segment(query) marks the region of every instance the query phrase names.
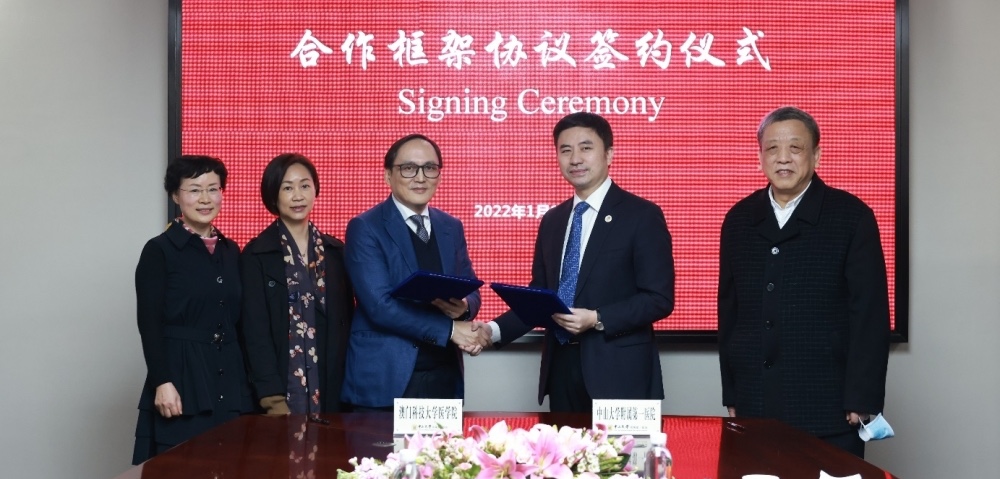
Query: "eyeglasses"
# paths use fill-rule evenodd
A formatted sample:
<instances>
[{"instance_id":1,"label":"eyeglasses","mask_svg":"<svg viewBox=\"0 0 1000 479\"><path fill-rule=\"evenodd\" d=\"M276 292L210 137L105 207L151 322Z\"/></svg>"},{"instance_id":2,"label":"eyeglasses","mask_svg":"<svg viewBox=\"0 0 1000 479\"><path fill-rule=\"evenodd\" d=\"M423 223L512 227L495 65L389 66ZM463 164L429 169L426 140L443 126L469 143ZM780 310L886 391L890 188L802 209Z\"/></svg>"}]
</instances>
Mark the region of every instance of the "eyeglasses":
<instances>
[{"instance_id":1,"label":"eyeglasses","mask_svg":"<svg viewBox=\"0 0 1000 479\"><path fill-rule=\"evenodd\" d=\"M205 192L210 198L215 198L221 195L222 189L219 187L210 187L206 189L198 188L187 189L179 188L177 189L181 191L193 198L200 198Z\"/></svg>"},{"instance_id":2,"label":"eyeglasses","mask_svg":"<svg viewBox=\"0 0 1000 479\"><path fill-rule=\"evenodd\" d=\"M394 165L394 167L398 168L402 177L405 178L413 178L417 176L418 171L422 170L425 177L431 179L439 177L441 168L439 164L430 163L419 165L412 163L407 163L400 165Z\"/></svg>"}]
</instances>

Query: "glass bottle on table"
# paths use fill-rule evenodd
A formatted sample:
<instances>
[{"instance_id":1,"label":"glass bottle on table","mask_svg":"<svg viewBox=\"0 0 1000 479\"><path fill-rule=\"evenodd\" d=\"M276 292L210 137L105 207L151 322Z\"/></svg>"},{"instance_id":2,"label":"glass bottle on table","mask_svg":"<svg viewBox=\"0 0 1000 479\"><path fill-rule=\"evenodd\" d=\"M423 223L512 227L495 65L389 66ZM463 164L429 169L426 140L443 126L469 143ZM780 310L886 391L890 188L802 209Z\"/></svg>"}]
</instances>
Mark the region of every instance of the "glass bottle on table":
<instances>
[{"instance_id":1,"label":"glass bottle on table","mask_svg":"<svg viewBox=\"0 0 1000 479\"><path fill-rule=\"evenodd\" d=\"M650 438L650 449L647 451L644 472L644 479L672 479L672 455L666 446L667 434L662 432L654 432Z\"/></svg>"}]
</instances>

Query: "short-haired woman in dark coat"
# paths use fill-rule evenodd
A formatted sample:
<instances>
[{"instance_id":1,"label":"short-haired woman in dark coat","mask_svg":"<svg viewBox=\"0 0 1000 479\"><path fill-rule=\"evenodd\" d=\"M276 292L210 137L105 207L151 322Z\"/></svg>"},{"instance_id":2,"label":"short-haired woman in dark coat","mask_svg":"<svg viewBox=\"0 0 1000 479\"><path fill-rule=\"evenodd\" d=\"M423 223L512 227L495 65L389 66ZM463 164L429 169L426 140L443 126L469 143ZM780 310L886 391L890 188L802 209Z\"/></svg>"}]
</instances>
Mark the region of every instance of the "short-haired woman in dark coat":
<instances>
[{"instance_id":1,"label":"short-haired woman in dark coat","mask_svg":"<svg viewBox=\"0 0 1000 479\"><path fill-rule=\"evenodd\" d=\"M342 242L331 236L323 234L308 219L319 191L319 180L315 167L306 157L296 154L284 154L275 158L266 166L261 183L261 195L264 206L278 218L245 246L241 259L243 293L243 332L251 379L259 404L271 415L290 414L310 414L342 411L340 396L344 373L344 362L353 304L353 293L344 268Z\"/></svg>"},{"instance_id":2,"label":"short-haired woman in dark coat","mask_svg":"<svg viewBox=\"0 0 1000 479\"><path fill-rule=\"evenodd\" d=\"M164 181L166 191L181 210L182 216L171 221L165 231L147 242L141 253L135 274L138 324L147 374L139 405L133 464L138 464L219 424L251 410L252 402L236 328L240 315L241 288L238 268L239 248L211 225L220 209L228 171L220 160L205 156L182 156L169 163Z\"/></svg>"}]
</instances>

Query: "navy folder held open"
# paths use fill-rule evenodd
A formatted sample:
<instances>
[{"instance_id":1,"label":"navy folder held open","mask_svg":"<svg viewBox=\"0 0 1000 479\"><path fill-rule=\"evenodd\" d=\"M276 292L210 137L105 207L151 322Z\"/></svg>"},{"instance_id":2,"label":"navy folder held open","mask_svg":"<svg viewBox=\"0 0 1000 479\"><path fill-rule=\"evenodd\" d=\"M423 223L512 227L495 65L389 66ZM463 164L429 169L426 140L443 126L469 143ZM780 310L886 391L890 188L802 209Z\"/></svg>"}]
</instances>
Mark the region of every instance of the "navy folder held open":
<instances>
[{"instance_id":1,"label":"navy folder held open","mask_svg":"<svg viewBox=\"0 0 1000 479\"><path fill-rule=\"evenodd\" d=\"M561 330L565 334L569 334L550 317L555 313L571 313L569 309L559 298L556 292L548 289L526 287L492 282L490 286L517 315L519 319L527 325L538 327L542 327L556 331Z\"/></svg>"},{"instance_id":2,"label":"navy folder held open","mask_svg":"<svg viewBox=\"0 0 1000 479\"><path fill-rule=\"evenodd\" d=\"M467 278L428 272L420 270L414 273L398 285L389 294L393 297L418 302L429 303L439 298L446 301L451 298L462 299L480 288L484 282L474 278Z\"/></svg>"}]
</instances>

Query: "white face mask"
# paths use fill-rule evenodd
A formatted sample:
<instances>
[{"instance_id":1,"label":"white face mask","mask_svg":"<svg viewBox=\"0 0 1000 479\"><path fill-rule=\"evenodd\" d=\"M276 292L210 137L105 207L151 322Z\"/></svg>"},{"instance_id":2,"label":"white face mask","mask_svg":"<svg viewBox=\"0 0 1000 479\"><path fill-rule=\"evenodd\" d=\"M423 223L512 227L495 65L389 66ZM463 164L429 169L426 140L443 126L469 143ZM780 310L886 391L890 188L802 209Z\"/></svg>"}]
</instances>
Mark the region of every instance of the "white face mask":
<instances>
[{"instance_id":1,"label":"white face mask","mask_svg":"<svg viewBox=\"0 0 1000 479\"><path fill-rule=\"evenodd\" d=\"M858 430L859 437L866 442L870 440L879 440L893 437L894 433L893 429L880 413L878 415L867 423L862 425Z\"/></svg>"}]
</instances>

